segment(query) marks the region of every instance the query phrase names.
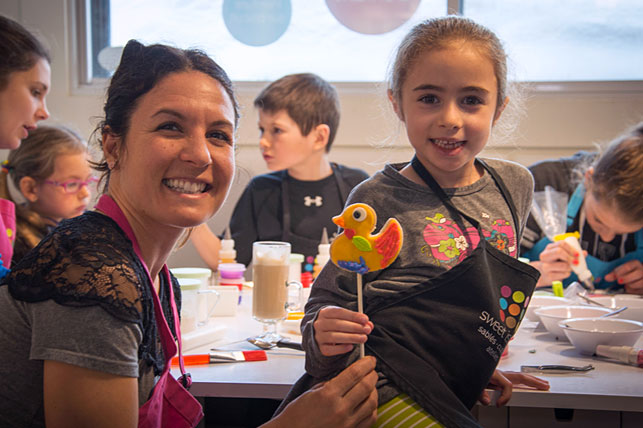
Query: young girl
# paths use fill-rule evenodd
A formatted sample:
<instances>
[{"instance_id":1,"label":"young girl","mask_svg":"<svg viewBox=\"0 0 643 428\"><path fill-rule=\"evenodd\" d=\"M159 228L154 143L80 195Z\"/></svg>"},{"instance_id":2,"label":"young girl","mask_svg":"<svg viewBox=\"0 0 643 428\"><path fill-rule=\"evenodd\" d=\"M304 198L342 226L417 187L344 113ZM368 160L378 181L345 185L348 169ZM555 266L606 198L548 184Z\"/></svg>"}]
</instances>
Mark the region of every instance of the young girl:
<instances>
[{"instance_id":1,"label":"young girl","mask_svg":"<svg viewBox=\"0 0 643 428\"><path fill-rule=\"evenodd\" d=\"M542 191L547 185L570 196L567 208L567 232L579 231L581 247L587 252L587 264L595 279L595 285L600 288L623 287L627 293L643 294L643 168L643 121L610 143L602 153L580 152L571 157L540 162L530 167L534 177L536 191ZM542 274L538 285L546 286L556 279L568 283L576 279L571 270L571 263L578 263L579 254L563 241L553 243L546 238L534 219L529 218L522 247L523 253Z\"/></svg>"},{"instance_id":2,"label":"young girl","mask_svg":"<svg viewBox=\"0 0 643 428\"><path fill-rule=\"evenodd\" d=\"M418 426L479 426L469 411L491 380L510 392L509 382L499 372L491 379L501 354L517 328L539 275L536 269L516 259L520 237L531 206L533 181L527 169L511 162L476 157L487 144L491 130L507 104L505 54L499 41L491 31L469 20L453 16L428 20L414 27L401 43L393 65L388 94L396 113L405 126L416 156L408 163L389 165L353 190L346 204L360 202L370 204L378 215L377 231L389 217L396 217L404 231L404 245L397 259L386 269L363 275L365 314L356 313L356 276L328 263L315 282L302 325L307 373L316 381L324 380L357 358L356 344L365 342L366 353L376 356L380 375L378 425L384 426L388 418L406 409L409 425L422 420ZM547 383L517 375L515 379L546 390ZM509 399L503 394L500 403Z\"/></svg>"},{"instance_id":3,"label":"young girl","mask_svg":"<svg viewBox=\"0 0 643 428\"><path fill-rule=\"evenodd\" d=\"M31 130L35 129L38 121L47 119L49 115L44 100L50 86L50 61L48 52L40 42L22 26L13 20L0 15L0 87L0 149L16 149ZM0 278L5 275L12 259L13 251L13 240L15 236L15 206L10 200L0 199Z\"/></svg>"},{"instance_id":4,"label":"young girl","mask_svg":"<svg viewBox=\"0 0 643 428\"><path fill-rule=\"evenodd\" d=\"M87 207L91 194L89 186L97 180L92 174L87 157L88 153L86 143L75 133L69 129L44 126L33 130L17 149L11 151L0 175L0 197L13 201L16 205L16 223L17 229L13 260L17 262L63 219L74 217L83 213Z\"/></svg>"}]
</instances>

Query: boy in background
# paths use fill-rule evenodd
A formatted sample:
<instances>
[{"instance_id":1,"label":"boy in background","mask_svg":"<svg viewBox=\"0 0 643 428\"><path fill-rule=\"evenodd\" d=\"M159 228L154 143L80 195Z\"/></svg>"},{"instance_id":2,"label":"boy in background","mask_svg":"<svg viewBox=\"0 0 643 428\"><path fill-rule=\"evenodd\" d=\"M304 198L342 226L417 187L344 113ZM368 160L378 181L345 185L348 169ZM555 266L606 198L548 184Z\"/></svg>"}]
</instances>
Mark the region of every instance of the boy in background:
<instances>
[{"instance_id":1,"label":"boy in background","mask_svg":"<svg viewBox=\"0 0 643 428\"><path fill-rule=\"evenodd\" d=\"M258 111L261 153L271 173L256 176L250 181L236 205L230 221L230 228L237 252L237 262L247 265L252 261L252 242L269 240L291 242L291 252L304 254L303 270L311 272L324 227L331 233L337 229L331 218L342 211L347 197L353 187L368 177L366 172L329 162L328 155L339 125L340 111L338 96L334 87L319 76L309 73L286 75L265 87L253 102ZM220 240L203 224L192 233L192 240L198 252L211 269L217 269Z\"/></svg>"}]
</instances>

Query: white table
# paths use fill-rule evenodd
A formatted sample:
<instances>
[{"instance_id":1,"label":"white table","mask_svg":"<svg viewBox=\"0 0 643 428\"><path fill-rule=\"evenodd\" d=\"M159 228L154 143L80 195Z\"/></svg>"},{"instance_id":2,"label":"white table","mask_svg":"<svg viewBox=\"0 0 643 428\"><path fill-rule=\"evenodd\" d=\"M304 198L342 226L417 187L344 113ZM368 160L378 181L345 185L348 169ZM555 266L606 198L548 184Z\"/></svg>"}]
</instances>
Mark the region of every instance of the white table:
<instances>
[{"instance_id":1,"label":"white table","mask_svg":"<svg viewBox=\"0 0 643 428\"><path fill-rule=\"evenodd\" d=\"M268 361L211 364L206 366L190 366L185 369L191 373L193 383L190 392L199 397L260 398L283 399L292 385L304 372L304 352L282 348L276 348L267 351ZM208 345L190 350L189 353L206 353L213 347L232 350L257 350L255 346L245 342L246 338L260 334L262 330L262 324L251 318L251 289L244 289L241 304L235 317L215 317L210 320L210 324L227 326L223 337ZM281 327L279 332L292 340L300 341L302 336L290 334ZM175 366L172 371L177 372Z\"/></svg>"},{"instance_id":2,"label":"white table","mask_svg":"<svg viewBox=\"0 0 643 428\"><path fill-rule=\"evenodd\" d=\"M510 406L586 409L628 411L643 412L643 369L593 357L581 355L569 342L557 340L541 326L536 327L535 323L524 322L514 340L509 343L509 354L501 359L498 369L520 371L520 365L562 364L578 366L591 364L596 368L590 372L567 374L547 374L543 372L533 374L550 381L550 391L536 391L516 389L512 395ZM639 340L638 347L643 348L643 340Z\"/></svg>"},{"instance_id":3,"label":"white table","mask_svg":"<svg viewBox=\"0 0 643 428\"><path fill-rule=\"evenodd\" d=\"M559 374L535 373L540 377L549 380L551 387L550 391L515 389L508 407L588 409L603 411L630 412L643 412L643 369L595 358L583 356L576 351L570 343L557 340L536 324L525 321L514 339L509 343L509 354L500 360L499 369L520 371L520 365L562 364L569 365L583 365L591 363L596 369L587 373ZM268 351L268 360L261 362L215 364L189 367L193 381L192 393L198 397L218 397L282 399L291 386L304 372L304 357L302 352L280 348ZM244 339L261 332L261 325L250 317L250 291L246 289L237 316L216 318L211 321L228 326L224 338L210 346L219 346ZM228 349L256 350L251 344L239 342L228 345ZM636 344L643 349L643 339ZM199 350L208 351L210 345ZM291 335L295 340L299 337Z\"/></svg>"}]
</instances>

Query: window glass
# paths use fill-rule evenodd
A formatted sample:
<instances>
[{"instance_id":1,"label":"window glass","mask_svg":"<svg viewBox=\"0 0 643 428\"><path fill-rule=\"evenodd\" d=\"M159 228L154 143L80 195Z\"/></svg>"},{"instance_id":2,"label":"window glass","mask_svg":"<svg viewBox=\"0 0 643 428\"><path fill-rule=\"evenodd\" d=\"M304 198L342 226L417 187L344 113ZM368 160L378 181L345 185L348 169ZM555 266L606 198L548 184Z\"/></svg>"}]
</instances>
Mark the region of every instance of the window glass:
<instances>
[{"instance_id":1,"label":"window glass","mask_svg":"<svg viewBox=\"0 0 643 428\"><path fill-rule=\"evenodd\" d=\"M531 81L562 81L643 80L643 2L635 0L463 0L463 14L494 30L499 37L503 41L514 66L516 79Z\"/></svg>"},{"instance_id":2,"label":"window glass","mask_svg":"<svg viewBox=\"0 0 643 428\"><path fill-rule=\"evenodd\" d=\"M239 81L270 81L289 73L302 72L314 72L331 81L381 81L385 79L390 55L401 39L413 25L429 17L446 15L447 0L224 0L110 0L111 29L110 34L111 46L122 46L130 39L138 39L144 43L161 42L183 48L196 47L204 50L225 68L232 79ZM370 29L365 23L379 23Z\"/></svg>"},{"instance_id":3,"label":"window glass","mask_svg":"<svg viewBox=\"0 0 643 428\"><path fill-rule=\"evenodd\" d=\"M312 71L331 81L375 82L384 80L391 56L399 42L412 26L426 18L446 15L447 5L459 8L463 14L492 29L504 43L510 58L510 78L525 81L643 81L643 3L639 0L306 0L86 0L91 4L94 53L108 43L97 62L113 69L118 62L121 47L130 39L137 39L145 43L166 43L183 48L194 47L202 49L212 56L238 81L269 81L290 73ZM93 77L101 77L109 74L94 62Z\"/></svg>"}]
</instances>

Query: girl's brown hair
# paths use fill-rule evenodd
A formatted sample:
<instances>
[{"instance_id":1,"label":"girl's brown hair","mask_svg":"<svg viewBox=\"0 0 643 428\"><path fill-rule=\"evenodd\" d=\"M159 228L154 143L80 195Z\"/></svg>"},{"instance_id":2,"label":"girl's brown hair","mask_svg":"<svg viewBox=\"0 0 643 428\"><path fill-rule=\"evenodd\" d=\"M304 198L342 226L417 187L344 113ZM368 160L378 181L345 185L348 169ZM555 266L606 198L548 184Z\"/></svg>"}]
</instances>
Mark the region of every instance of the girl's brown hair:
<instances>
[{"instance_id":1,"label":"girl's brown hair","mask_svg":"<svg viewBox=\"0 0 643 428\"><path fill-rule=\"evenodd\" d=\"M589 189L597 200L607 204L614 204L623 216L635 222L643 222L643 122L641 122L624 134L613 140L594 162Z\"/></svg>"},{"instance_id":2,"label":"girl's brown hair","mask_svg":"<svg viewBox=\"0 0 643 428\"><path fill-rule=\"evenodd\" d=\"M389 89L394 99L401 103L401 91L410 69L421 54L432 50L443 49L451 43L459 41L477 44L482 50L483 54L487 55L493 66L498 88L496 110L502 106L507 95L507 57L501 42L493 32L485 27L469 19L456 16L450 16L425 20L412 28L402 41L397 51L389 76Z\"/></svg>"},{"instance_id":3,"label":"girl's brown hair","mask_svg":"<svg viewBox=\"0 0 643 428\"><path fill-rule=\"evenodd\" d=\"M20 147L11 151L8 157L8 165L10 172L10 178L18 189L21 178L26 177L31 177L37 181L43 181L53 174L55 166L55 160L58 155L83 152L87 152L87 145L80 136L70 129L62 127L41 126L30 132L28 137L22 141Z\"/></svg>"}]
</instances>

